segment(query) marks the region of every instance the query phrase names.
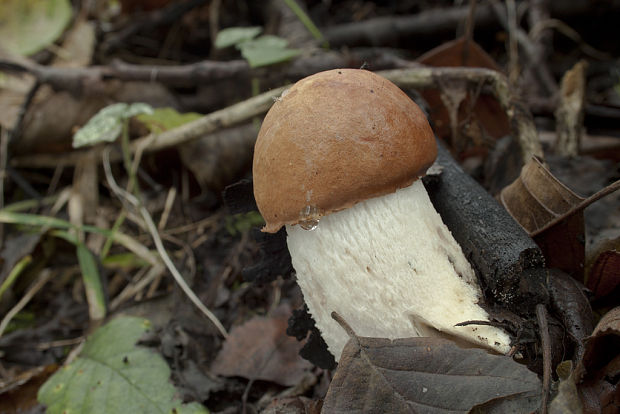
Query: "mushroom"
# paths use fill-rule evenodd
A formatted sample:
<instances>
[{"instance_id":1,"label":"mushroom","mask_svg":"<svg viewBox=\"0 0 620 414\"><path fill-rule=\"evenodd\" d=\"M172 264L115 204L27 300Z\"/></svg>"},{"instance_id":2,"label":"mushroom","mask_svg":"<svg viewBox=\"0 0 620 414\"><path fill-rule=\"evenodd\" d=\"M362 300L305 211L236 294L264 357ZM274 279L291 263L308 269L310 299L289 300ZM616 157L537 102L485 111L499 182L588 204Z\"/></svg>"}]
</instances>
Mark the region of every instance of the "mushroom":
<instances>
[{"instance_id":1,"label":"mushroom","mask_svg":"<svg viewBox=\"0 0 620 414\"><path fill-rule=\"evenodd\" d=\"M266 223L262 231L273 233L286 226L288 246L298 282L310 311L330 351L338 360L348 339L347 334L330 316L336 310L360 336L392 338L445 335L504 353L510 349L510 337L498 327L478 325L455 326L461 321L489 321L489 315L481 306L483 299L474 271L432 204L419 178L435 160L437 151L434 135L423 112L405 93L387 79L366 70L336 69L315 74L299 81L278 98L265 117L256 142L253 165L254 193L258 207Z\"/></svg>"}]
</instances>

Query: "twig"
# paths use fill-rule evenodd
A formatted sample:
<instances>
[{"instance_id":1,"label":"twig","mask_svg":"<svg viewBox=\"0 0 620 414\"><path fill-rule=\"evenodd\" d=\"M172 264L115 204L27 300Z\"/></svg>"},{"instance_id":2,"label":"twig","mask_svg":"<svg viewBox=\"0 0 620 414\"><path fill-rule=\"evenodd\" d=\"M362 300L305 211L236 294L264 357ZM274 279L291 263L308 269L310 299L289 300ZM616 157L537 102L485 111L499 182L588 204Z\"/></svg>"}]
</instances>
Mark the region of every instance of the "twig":
<instances>
[{"instance_id":1,"label":"twig","mask_svg":"<svg viewBox=\"0 0 620 414\"><path fill-rule=\"evenodd\" d=\"M549 394L551 379L551 346L547 318L547 312L545 306L539 303L536 307L536 312L538 323L540 330L541 344L543 355L543 380L541 405L540 414L547 414L547 409Z\"/></svg>"},{"instance_id":2,"label":"twig","mask_svg":"<svg viewBox=\"0 0 620 414\"><path fill-rule=\"evenodd\" d=\"M7 154L9 137L8 131L4 128L0 128L0 209L4 209L4 187L6 175L6 170L8 158ZM2 249L4 242L4 227L3 223L0 223L0 249Z\"/></svg>"},{"instance_id":3,"label":"twig","mask_svg":"<svg viewBox=\"0 0 620 414\"><path fill-rule=\"evenodd\" d=\"M173 2L165 8L157 9L146 14L140 19L132 20L130 24L118 32L110 35L102 42L102 51L106 54L126 43L128 38L142 30L155 28L155 27L173 22L177 20L189 11L208 2L205 0L188 0L184 2Z\"/></svg>"},{"instance_id":4,"label":"twig","mask_svg":"<svg viewBox=\"0 0 620 414\"><path fill-rule=\"evenodd\" d=\"M119 306L142 290L154 280L158 278L165 270L165 266L162 264L158 264L151 267L145 275L136 282L128 285L110 302L110 310L118 309Z\"/></svg>"},{"instance_id":5,"label":"twig","mask_svg":"<svg viewBox=\"0 0 620 414\"><path fill-rule=\"evenodd\" d=\"M176 188L172 186L169 190L165 201L164 210L160 218L158 225L158 230L162 232L165 228L176 197Z\"/></svg>"},{"instance_id":6,"label":"twig","mask_svg":"<svg viewBox=\"0 0 620 414\"><path fill-rule=\"evenodd\" d=\"M346 321L342 316L335 311L332 311L331 314L332 319L334 319L345 331L350 338L357 338L357 335L353 329Z\"/></svg>"},{"instance_id":7,"label":"twig","mask_svg":"<svg viewBox=\"0 0 620 414\"><path fill-rule=\"evenodd\" d=\"M543 158L543 153L532 117L525 106L513 94L505 77L497 71L479 68L440 68L417 67L413 68L377 72L381 75L406 88L436 88L439 82L464 82L475 87L486 86L497 99L509 118L513 133L520 143L524 162L529 161L533 155ZM274 99L291 85L287 85L267 92L226 108L211 113L197 120L159 134L151 134L133 141L129 149L134 152L139 148L144 148L145 153L169 148L212 133L220 129L235 125L267 111L273 103ZM62 156L45 154L33 155L15 158L11 161L13 165L33 167L55 167L60 163L73 166L85 151L73 151ZM101 154L105 150L110 151L114 144L111 144L89 150ZM119 155L115 153L111 161L119 161Z\"/></svg>"},{"instance_id":8,"label":"twig","mask_svg":"<svg viewBox=\"0 0 620 414\"><path fill-rule=\"evenodd\" d=\"M509 44L508 52L509 58L509 66L508 75L509 83L514 87L517 83L519 75L518 43L517 38L517 17L515 1L513 0L506 0L506 7L508 27L509 39L508 38Z\"/></svg>"},{"instance_id":9,"label":"twig","mask_svg":"<svg viewBox=\"0 0 620 414\"><path fill-rule=\"evenodd\" d=\"M352 50L347 54L332 52L324 52L301 57L280 68L263 68L251 69L247 61L241 59L226 61L205 60L191 64L179 65L137 65L115 60L107 66L92 66L84 68L64 68L40 65L34 62L0 59L0 69L10 72L19 73L25 72L33 75L39 83L49 85L56 90L64 90L76 94L81 93L89 83L111 80L155 82L174 87L193 87L211 84L228 79L244 79L257 78L275 81L281 79L297 79L319 71L345 67L359 67L360 61L370 61L374 70L402 67L404 61L389 51L383 50Z\"/></svg>"},{"instance_id":10,"label":"twig","mask_svg":"<svg viewBox=\"0 0 620 414\"><path fill-rule=\"evenodd\" d=\"M572 207L567 211L552 220L539 229L531 233L529 236L533 238L559 223L576 212L584 209L591 204L608 195L620 189L620 180L617 180L582 201L578 204Z\"/></svg>"},{"instance_id":11,"label":"twig","mask_svg":"<svg viewBox=\"0 0 620 414\"><path fill-rule=\"evenodd\" d=\"M523 30L519 26L511 24L511 17L507 18L504 10L508 11L510 8L506 7L494 0L492 2L493 9L502 26L511 34L511 40L514 39L521 47L531 67L536 75L536 79L546 94L553 95L557 92L558 86L551 72L546 63L537 52L535 44L530 40L530 36ZM509 51L515 46L512 44Z\"/></svg>"},{"instance_id":12,"label":"twig","mask_svg":"<svg viewBox=\"0 0 620 414\"><path fill-rule=\"evenodd\" d=\"M551 30L543 30L539 36L533 37L529 35L527 37L532 43L531 50L528 46L530 63L526 69L532 73L534 79L538 80L541 86L545 88L545 94L553 96L557 93L558 85L547 64L548 58L553 46L553 34ZM528 17L529 27L534 27L541 21L549 19L549 13L548 0L530 0L529 3Z\"/></svg>"},{"instance_id":13,"label":"twig","mask_svg":"<svg viewBox=\"0 0 620 414\"><path fill-rule=\"evenodd\" d=\"M59 340L37 344L36 349L41 351L56 347L62 347L71 345L75 345L80 343L86 339L82 336L79 337L68 339Z\"/></svg>"},{"instance_id":14,"label":"twig","mask_svg":"<svg viewBox=\"0 0 620 414\"><path fill-rule=\"evenodd\" d=\"M15 315L21 311L29 302L32 298L50 279L53 275L52 271L48 269L44 269L34 283L15 306L9 310L0 323L0 336L1 338L8 325Z\"/></svg>"},{"instance_id":15,"label":"twig","mask_svg":"<svg viewBox=\"0 0 620 414\"><path fill-rule=\"evenodd\" d=\"M183 277L176 268L169 256L163 244L156 227L149 213L139 200L133 195L119 187L112 174L109 157L110 153L109 149L103 152L103 162L104 170L108 183L115 194L121 199L123 199L130 203L133 207L139 211L144 220L158 252L176 282L183 291L194 304L215 326L223 337L227 338L228 334L225 328L217 318L200 300L187 284Z\"/></svg>"},{"instance_id":16,"label":"twig","mask_svg":"<svg viewBox=\"0 0 620 414\"><path fill-rule=\"evenodd\" d=\"M533 38L540 36L540 33L549 28L554 29L574 41L584 53L594 58L602 60L607 60L611 58L609 54L598 50L584 41L580 34L565 23L557 19L548 19L537 23L530 31L530 36Z\"/></svg>"},{"instance_id":17,"label":"twig","mask_svg":"<svg viewBox=\"0 0 620 414\"><path fill-rule=\"evenodd\" d=\"M270 91L223 109L211 113L197 120L159 134L150 134L131 142L130 149L132 153L143 148L145 153L172 147L209 134L217 130L232 126L265 112L272 106L274 97L279 96L288 86L284 86ZM18 166L40 167L44 168L60 164L67 165L75 165L85 152L85 150L69 152L63 156L44 154L12 158L11 162ZM87 151L93 151L100 156L104 152L116 147L113 143L104 146L93 148ZM111 161L117 161L121 158L119 153L109 154Z\"/></svg>"},{"instance_id":18,"label":"twig","mask_svg":"<svg viewBox=\"0 0 620 414\"><path fill-rule=\"evenodd\" d=\"M464 82L475 87L481 84L487 87L492 95L496 98L508 116L513 134L521 146L522 159L525 164L530 160L532 155L543 157L542 149L532 116L523 103L519 101L512 91L505 77L500 72L481 68L450 68L441 67L437 68L420 68L388 71L378 72L383 76L391 80L402 87L419 88L431 88L436 86L440 80L444 82L457 81Z\"/></svg>"},{"instance_id":19,"label":"twig","mask_svg":"<svg viewBox=\"0 0 620 414\"><path fill-rule=\"evenodd\" d=\"M469 5L459 7L441 8L433 8L414 15L378 17L358 22L332 26L323 31L331 47L379 46L389 44L393 44L395 40L404 39L411 39L444 33L450 33L461 23L466 20L469 12ZM581 15L588 12L591 7L590 1L579 1L553 0L549 3L551 15L561 17ZM497 21L494 17L491 5L486 2L481 2L476 9L475 20L476 27L490 28L495 27ZM609 6L609 11L618 10L618 5L615 3ZM502 5L501 13L505 16L505 9Z\"/></svg>"},{"instance_id":20,"label":"twig","mask_svg":"<svg viewBox=\"0 0 620 414\"><path fill-rule=\"evenodd\" d=\"M464 35L465 43L464 43L462 60L463 62L463 66L467 66L469 58L469 50L470 44L473 40L473 35L475 24L475 13L477 2L477 0L469 0L469 6Z\"/></svg>"}]
</instances>

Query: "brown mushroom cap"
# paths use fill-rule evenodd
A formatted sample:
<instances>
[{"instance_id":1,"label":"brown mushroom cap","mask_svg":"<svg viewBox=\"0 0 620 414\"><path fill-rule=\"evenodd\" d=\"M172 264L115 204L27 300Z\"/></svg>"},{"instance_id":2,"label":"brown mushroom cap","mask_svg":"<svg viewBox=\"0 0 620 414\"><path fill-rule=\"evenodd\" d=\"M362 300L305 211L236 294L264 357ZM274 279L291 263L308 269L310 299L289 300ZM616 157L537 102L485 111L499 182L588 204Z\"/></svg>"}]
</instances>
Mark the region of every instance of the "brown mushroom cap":
<instances>
[{"instance_id":1,"label":"brown mushroom cap","mask_svg":"<svg viewBox=\"0 0 620 414\"><path fill-rule=\"evenodd\" d=\"M387 79L366 70L338 69L318 73L300 80L277 100L265 117L256 142L253 165L254 193L260 211L267 224L262 231L274 233L286 224L296 224L307 219L317 219L330 213L345 209L363 200L387 194L408 186L426 171L436 158L437 150L434 135L423 112L405 93Z\"/></svg>"}]
</instances>

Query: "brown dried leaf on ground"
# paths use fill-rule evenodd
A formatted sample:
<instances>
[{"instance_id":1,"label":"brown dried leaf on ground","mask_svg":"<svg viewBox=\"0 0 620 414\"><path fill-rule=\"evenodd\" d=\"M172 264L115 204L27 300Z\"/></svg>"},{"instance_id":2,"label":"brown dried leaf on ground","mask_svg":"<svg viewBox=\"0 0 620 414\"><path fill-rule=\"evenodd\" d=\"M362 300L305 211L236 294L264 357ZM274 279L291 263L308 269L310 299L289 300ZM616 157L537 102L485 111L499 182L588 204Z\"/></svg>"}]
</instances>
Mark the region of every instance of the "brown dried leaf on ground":
<instances>
[{"instance_id":1,"label":"brown dried leaf on ground","mask_svg":"<svg viewBox=\"0 0 620 414\"><path fill-rule=\"evenodd\" d=\"M602 317L586 345L586 350L582 360L577 367L574 374L575 380L580 381L578 388L584 407L584 414L597 413L609 414L620 412L620 307L616 307Z\"/></svg>"},{"instance_id":2,"label":"brown dried leaf on ground","mask_svg":"<svg viewBox=\"0 0 620 414\"><path fill-rule=\"evenodd\" d=\"M321 414L322 400L313 400L303 396L301 397L295 397L279 398L272 401L262 412L262 414Z\"/></svg>"},{"instance_id":3,"label":"brown dried leaf on ground","mask_svg":"<svg viewBox=\"0 0 620 414\"><path fill-rule=\"evenodd\" d=\"M453 135L454 127L458 129L464 123L469 126L462 131L472 139L475 145L479 146L485 142L487 136L496 139L509 133L510 127L505 113L495 98L487 96L467 96L464 100L456 102L452 117L458 125L452 125L450 110L445 105L441 95L446 93L445 91L425 90L422 94L430 107L430 115L433 121L435 131L438 136L449 139ZM474 41L468 41L464 38L459 38L431 50L418 59L419 63L431 66L460 67L478 67L500 71L499 65ZM459 147L456 142L452 142L453 146Z\"/></svg>"},{"instance_id":4,"label":"brown dried leaf on ground","mask_svg":"<svg viewBox=\"0 0 620 414\"><path fill-rule=\"evenodd\" d=\"M336 413L369 411L397 413L422 412L431 413L464 413L474 409L483 412L512 412L517 406L520 412L536 411L540 403L541 385L537 375L508 357L492 355L481 349L462 349L449 340L437 338L407 338L393 340L361 337L351 339L346 346L324 402L322 413Z\"/></svg>"},{"instance_id":5,"label":"brown dried leaf on ground","mask_svg":"<svg viewBox=\"0 0 620 414\"><path fill-rule=\"evenodd\" d=\"M585 350L584 345L584 341L592 333L594 326L592 309L588 300L584 292L584 285L559 269L550 269L548 275L548 288L550 295L552 308L557 316L560 318L569 337L575 347L572 359L576 362L580 360Z\"/></svg>"},{"instance_id":6,"label":"brown dried leaf on ground","mask_svg":"<svg viewBox=\"0 0 620 414\"><path fill-rule=\"evenodd\" d=\"M37 367L21 373L8 381L0 380L0 413L7 413L35 412L34 407L38 405L37 396L37 391L41 386L59 367L55 364L50 364Z\"/></svg>"},{"instance_id":7,"label":"brown dried leaf on ground","mask_svg":"<svg viewBox=\"0 0 620 414\"><path fill-rule=\"evenodd\" d=\"M547 266L561 269L582 282L585 259L585 234L583 210L595 201L616 190L620 187L620 181L611 184L595 194L585 199L577 195L562 183L544 166L540 160L534 158L524 166L519 177L511 184L503 189L500 194L501 202L507 210L521 225L537 243L544 253Z\"/></svg>"},{"instance_id":8,"label":"brown dried leaf on ground","mask_svg":"<svg viewBox=\"0 0 620 414\"><path fill-rule=\"evenodd\" d=\"M237 376L253 380L260 380L271 381L284 386L293 386L300 382L312 365L301 358L298 353L304 343L286 335L290 310L289 305L281 305L268 317L257 316L245 323L232 329L229 336L211 368L213 373L223 376Z\"/></svg>"},{"instance_id":9,"label":"brown dried leaf on ground","mask_svg":"<svg viewBox=\"0 0 620 414\"><path fill-rule=\"evenodd\" d=\"M586 270L586 285L593 293L596 299L606 296L611 298L616 297L620 297L620 236L613 240L606 240L600 243L593 251L588 254Z\"/></svg>"}]
</instances>

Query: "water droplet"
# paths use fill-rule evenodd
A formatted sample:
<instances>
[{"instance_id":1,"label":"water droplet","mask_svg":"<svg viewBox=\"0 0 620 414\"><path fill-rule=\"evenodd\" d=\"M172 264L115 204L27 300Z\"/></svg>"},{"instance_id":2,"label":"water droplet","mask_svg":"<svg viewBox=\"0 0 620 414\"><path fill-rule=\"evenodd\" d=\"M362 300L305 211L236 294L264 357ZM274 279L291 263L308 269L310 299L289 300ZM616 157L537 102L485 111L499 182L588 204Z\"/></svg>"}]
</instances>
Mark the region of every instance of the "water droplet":
<instances>
[{"instance_id":1,"label":"water droplet","mask_svg":"<svg viewBox=\"0 0 620 414\"><path fill-rule=\"evenodd\" d=\"M299 213L300 219L299 225L302 229L311 231L317 229L321 215L320 210L315 206L306 205Z\"/></svg>"},{"instance_id":2,"label":"water droplet","mask_svg":"<svg viewBox=\"0 0 620 414\"><path fill-rule=\"evenodd\" d=\"M312 220L307 220L299 222L300 227L305 230L311 231L315 230L318 226L319 222L319 220L315 219L310 219Z\"/></svg>"}]
</instances>

